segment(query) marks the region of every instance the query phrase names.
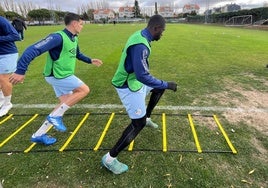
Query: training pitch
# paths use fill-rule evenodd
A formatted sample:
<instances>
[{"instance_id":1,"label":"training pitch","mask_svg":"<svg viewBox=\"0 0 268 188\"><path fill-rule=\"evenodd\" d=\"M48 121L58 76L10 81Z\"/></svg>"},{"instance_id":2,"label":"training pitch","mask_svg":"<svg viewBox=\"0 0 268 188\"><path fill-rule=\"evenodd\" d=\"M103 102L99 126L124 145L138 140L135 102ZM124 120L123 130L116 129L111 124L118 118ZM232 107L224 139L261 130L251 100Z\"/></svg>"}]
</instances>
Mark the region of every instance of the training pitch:
<instances>
[{"instance_id":1,"label":"training pitch","mask_svg":"<svg viewBox=\"0 0 268 188\"><path fill-rule=\"evenodd\" d=\"M161 40L152 44L152 53L150 57L150 72L156 77L164 80L178 82L179 88L177 92L166 91L151 117L159 124L159 129L145 128L130 146L119 155L119 160L129 165L129 171L119 176L113 175L100 165L101 158L115 143L129 120L111 83L111 79L116 69L122 48L130 34L146 26L142 24L94 25L86 24L79 36L80 51L91 57L103 60L103 66L97 67L77 62L76 75L89 85L91 92L85 99L69 110L63 118L68 129L67 133L60 133L51 128L48 133L59 140L53 146L43 146L30 142L30 137L39 127L46 116L57 102L52 89L43 79L42 73L46 55L36 58L29 67L24 83L15 86L12 100L14 107L7 116L0 118L0 181L4 188L14 187L157 187L266 187L268 170L268 132L267 128L268 116L268 69L266 68L268 56L268 44L267 31L206 25L168 24ZM63 29L63 25L56 26L30 27L25 31L25 40L17 43L20 54L30 45L51 33Z\"/></svg>"}]
</instances>

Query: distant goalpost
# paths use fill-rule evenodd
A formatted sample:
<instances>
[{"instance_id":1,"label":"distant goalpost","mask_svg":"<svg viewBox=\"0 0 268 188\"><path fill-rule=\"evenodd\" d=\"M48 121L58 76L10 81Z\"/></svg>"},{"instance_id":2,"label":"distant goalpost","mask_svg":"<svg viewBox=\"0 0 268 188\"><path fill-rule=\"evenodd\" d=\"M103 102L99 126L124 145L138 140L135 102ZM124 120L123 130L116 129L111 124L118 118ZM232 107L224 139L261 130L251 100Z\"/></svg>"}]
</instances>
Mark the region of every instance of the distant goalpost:
<instances>
[{"instance_id":1,"label":"distant goalpost","mask_svg":"<svg viewBox=\"0 0 268 188\"><path fill-rule=\"evenodd\" d=\"M225 23L226 26L241 26L252 25L253 20L252 19L252 15L243 15L241 16L235 16L231 18L227 21Z\"/></svg>"}]
</instances>

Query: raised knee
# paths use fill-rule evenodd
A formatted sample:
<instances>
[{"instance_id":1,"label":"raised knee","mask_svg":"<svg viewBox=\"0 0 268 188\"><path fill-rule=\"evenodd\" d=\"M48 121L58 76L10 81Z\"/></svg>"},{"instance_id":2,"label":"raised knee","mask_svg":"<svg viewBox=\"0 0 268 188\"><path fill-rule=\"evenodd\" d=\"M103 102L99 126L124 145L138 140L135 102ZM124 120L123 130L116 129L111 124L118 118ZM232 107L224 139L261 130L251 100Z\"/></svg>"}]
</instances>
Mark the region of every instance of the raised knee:
<instances>
[{"instance_id":1,"label":"raised knee","mask_svg":"<svg viewBox=\"0 0 268 188\"><path fill-rule=\"evenodd\" d=\"M86 85L84 85L80 87L75 90L75 92L81 93L79 94L82 95L84 97L89 94L90 90L88 86Z\"/></svg>"},{"instance_id":2,"label":"raised knee","mask_svg":"<svg viewBox=\"0 0 268 188\"><path fill-rule=\"evenodd\" d=\"M88 95L90 92L90 88L87 86L85 86L83 90L83 92L86 94L84 95Z\"/></svg>"},{"instance_id":3,"label":"raised knee","mask_svg":"<svg viewBox=\"0 0 268 188\"><path fill-rule=\"evenodd\" d=\"M90 93L90 89L87 85L85 88L85 91L87 94Z\"/></svg>"},{"instance_id":4,"label":"raised knee","mask_svg":"<svg viewBox=\"0 0 268 188\"><path fill-rule=\"evenodd\" d=\"M137 127L141 129L146 125L146 116L143 117L139 119L132 119L132 124L135 126L133 127Z\"/></svg>"}]
</instances>

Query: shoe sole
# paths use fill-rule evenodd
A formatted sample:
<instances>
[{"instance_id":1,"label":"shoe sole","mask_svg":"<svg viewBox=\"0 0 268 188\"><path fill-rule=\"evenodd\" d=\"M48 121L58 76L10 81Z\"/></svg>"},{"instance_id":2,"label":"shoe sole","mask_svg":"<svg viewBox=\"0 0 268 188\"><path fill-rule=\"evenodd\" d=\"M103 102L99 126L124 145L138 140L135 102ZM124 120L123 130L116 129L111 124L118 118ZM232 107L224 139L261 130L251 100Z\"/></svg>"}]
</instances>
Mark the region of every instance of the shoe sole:
<instances>
[{"instance_id":1,"label":"shoe sole","mask_svg":"<svg viewBox=\"0 0 268 188\"><path fill-rule=\"evenodd\" d=\"M47 146L52 145L58 141L56 139L55 142L46 144L46 143L39 141L41 142L37 141L33 141L31 138L31 142L38 144L42 144Z\"/></svg>"},{"instance_id":2,"label":"shoe sole","mask_svg":"<svg viewBox=\"0 0 268 188\"><path fill-rule=\"evenodd\" d=\"M157 129L158 127L157 125L157 127L149 125L146 125L146 127L153 128L153 129Z\"/></svg>"},{"instance_id":3,"label":"shoe sole","mask_svg":"<svg viewBox=\"0 0 268 188\"><path fill-rule=\"evenodd\" d=\"M101 166L105 167L106 169L107 170L117 175L121 174L128 171L128 167L127 170L123 171L120 173L116 173L113 171L106 165L105 164L102 159L101 164Z\"/></svg>"},{"instance_id":4,"label":"shoe sole","mask_svg":"<svg viewBox=\"0 0 268 188\"><path fill-rule=\"evenodd\" d=\"M47 143L34 141L31 140L31 142L38 144L42 144L46 146L52 145L56 143L56 140L55 142L46 144Z\"/></svg>"}]
</instances>

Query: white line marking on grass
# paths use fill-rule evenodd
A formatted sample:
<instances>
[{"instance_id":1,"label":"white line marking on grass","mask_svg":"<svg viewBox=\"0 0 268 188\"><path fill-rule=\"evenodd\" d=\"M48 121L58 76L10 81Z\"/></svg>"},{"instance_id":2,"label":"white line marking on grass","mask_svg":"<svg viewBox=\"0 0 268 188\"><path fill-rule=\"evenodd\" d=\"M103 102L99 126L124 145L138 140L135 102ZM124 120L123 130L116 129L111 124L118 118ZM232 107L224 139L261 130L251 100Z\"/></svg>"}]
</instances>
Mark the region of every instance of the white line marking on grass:
<instances>
[{"instance_id":1,"label":"white line marking on grass","mask_svg":"<svg viewBox=\"0 0 268 188\"><path fill-rule=\"evenodd\" d=\"M224 107L216 106L212 107L192 106L157 106L156 109L165 110L175 110L173 111L180 110L185 110L204 111L218 111L223 112L227 111L240 112L253 112L257 113L268 112L268 108L250 108L230 107ZM71 108L79 108L98 109L123 109L123 105L113 104L77 104ZM24 109L31 108L50 109L49 108L53 109L56 105L57 104L14 104L13 107L16 108L20 108Z\"/></svg>"}]
</instances>

